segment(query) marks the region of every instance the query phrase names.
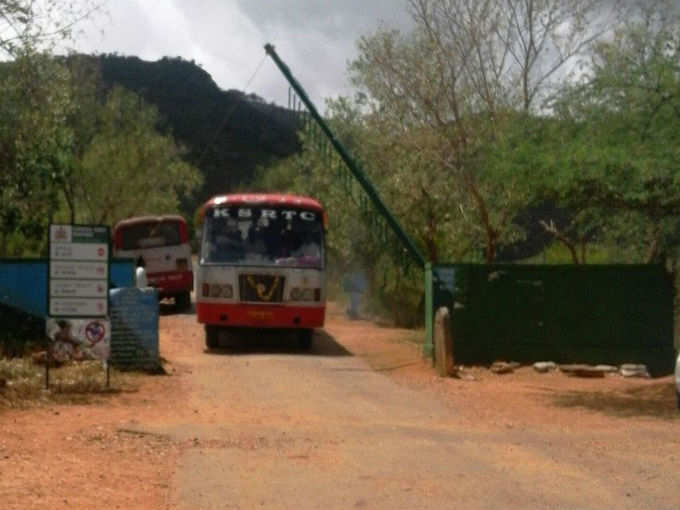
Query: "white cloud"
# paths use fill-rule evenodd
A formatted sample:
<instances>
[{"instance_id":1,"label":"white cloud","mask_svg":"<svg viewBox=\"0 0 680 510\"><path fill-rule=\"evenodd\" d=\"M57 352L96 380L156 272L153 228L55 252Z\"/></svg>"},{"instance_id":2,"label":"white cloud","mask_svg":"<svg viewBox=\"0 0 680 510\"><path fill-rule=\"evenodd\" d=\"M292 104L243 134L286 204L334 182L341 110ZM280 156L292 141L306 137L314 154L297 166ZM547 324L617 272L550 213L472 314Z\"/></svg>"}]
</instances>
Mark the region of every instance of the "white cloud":
<instances>
[{"instance_id":1,"label":"white cloud","mask_svg":"<svg viewBox=\"0 0 680 510\"><path fill-rule=\"evenodd\" d=\"M168 56L194 60L207 71L221 88L243 90L264 57L264 43L271 43L321 110L324 97L350 93L351 89L346 78L346 64L355 54L355 42L362 35L375 30L380 22L403 29L409 26L409 17L401 0L345 0L341 2L329 0L111 0L107 7L108 16L96 18L76 44L77 51L116 53L154 60ZM247 90L279 104L286 104L288 84L272 61L267 58Z\"/></svg>"}]
</instances>

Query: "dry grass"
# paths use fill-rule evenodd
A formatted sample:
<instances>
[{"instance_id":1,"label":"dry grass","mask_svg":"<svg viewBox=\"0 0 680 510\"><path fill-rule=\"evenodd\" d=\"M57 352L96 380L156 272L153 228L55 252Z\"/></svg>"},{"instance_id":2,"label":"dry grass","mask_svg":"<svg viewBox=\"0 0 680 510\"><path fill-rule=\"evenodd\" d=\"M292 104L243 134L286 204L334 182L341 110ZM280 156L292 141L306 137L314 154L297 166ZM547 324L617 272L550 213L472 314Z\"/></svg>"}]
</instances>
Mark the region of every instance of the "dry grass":
<instances>
[{"instance_id":1,"label":"dry grass","mask_svg":"<svg viewBox=\"0 0 680 510\"><path fill-rule=\"evenodd\" d=\"M49 368L49 389L45 389L45 367L34 363L30 357L0 360L0 378L4 383L0 382L0 408L20 408L58 403L89 403L93 398L125 391L135 391L138 386L135 380L135 374L120 372L114 369L110 369L109 387L106 386L106 371L101 362L93 361L69 363L58 368Z\"/></svg>"}]
</instances>

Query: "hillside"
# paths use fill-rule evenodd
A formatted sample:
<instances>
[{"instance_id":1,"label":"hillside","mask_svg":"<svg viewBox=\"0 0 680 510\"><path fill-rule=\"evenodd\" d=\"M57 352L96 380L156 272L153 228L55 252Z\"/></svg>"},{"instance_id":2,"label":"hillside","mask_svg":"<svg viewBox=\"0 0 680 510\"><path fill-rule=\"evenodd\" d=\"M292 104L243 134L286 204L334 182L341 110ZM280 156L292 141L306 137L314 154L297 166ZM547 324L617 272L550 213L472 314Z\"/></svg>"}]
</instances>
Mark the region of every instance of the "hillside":
<instances>
[{"instance_id":1,"label":"hillside","mask_svg":"<svg viewBox=\"0 0 680 510\"><path fill-rule=\"evenodd\" d=\"M213 195L233 190L249 183L257 166L265 163L273 158L288 156L299 149L295 131L295 114L290 110L267 103L261 98L253 94L248 95L236 90L225 91L220 89L207 72L194 63L177 58L166 58L153 62L144 61L136 57L125 57L114 55L97 56L105 88L118 84L133 91L158 108L165 121L161 129L171 133L187 150L187 159L202 171L205 180L202 188L193 199L183 204L184 213L190 217L199 205ZM527 230L527 238L514 244L499 247L498 260L506 262L531 257L541 252L553 239L538 224L535 215L555 207L544 203L538 206L530 207L515 220Z\"/></svg>"},{"instance_id":2,"label":"hillside","mask_svg":"<svg viewBox=\"0 0 680 510\"><path fill-rule=\"evenodd\" d=\"M234 90L222 91L207 72L194 63L177 58L166 58L153 62L144 61L136 57L125 57L113 55L98 56L103 80L107 87L117 83L138 94L146 101L156 106L167 123L161 128L171 133L188 150L187 159L201 170L205 179L203 187L190 203L185 204L186 212L190 214L196 206L214 194L229 191L240 185L247 184L257 166L275 157L285 157L299 149L295 132L295 117L291 111L266 102L260 97Z\"/></svg>"}]
</instances>

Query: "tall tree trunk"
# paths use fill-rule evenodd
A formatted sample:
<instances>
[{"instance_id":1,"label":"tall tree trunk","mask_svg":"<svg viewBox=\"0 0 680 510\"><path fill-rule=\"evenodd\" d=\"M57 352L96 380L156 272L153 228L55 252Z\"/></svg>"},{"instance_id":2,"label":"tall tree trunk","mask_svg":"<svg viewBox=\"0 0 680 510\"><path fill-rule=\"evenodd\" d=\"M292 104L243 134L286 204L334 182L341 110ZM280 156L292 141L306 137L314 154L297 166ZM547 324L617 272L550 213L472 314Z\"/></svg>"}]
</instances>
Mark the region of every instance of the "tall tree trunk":
<instances>
[{"instance_id":1,"label":"tall tree trunk","mask_svg":"<svg viewBox=\"0 0 680 510\"><path fill-rule=\"evenodd\" d=\"M658 235L655 234L653 239L649 246L645 260L645 264L651 264L655 262L658 258L659 250L659 246Z\"/></svg>"},{"instance_id":2,"label":"tall tree trunk","mask_svg":"<svg viewBox=\"0 0 680 510\"><path fill-rule=\"evenodd\" d=\"M488 264L492 263L495 259L497 248L497 241L496 236L491 234L487 233L487 240L486 259L486 263Z\"/></svg>"},{"instance_id":3,"label":"tall tree trunk","mask_svg":"<svg viewBox=\"0 0 680 510\"><path fill-rule=\"evenodd\" d=\"M551 234L565 246L566 246L569 251L574 264L581 264L575 241L571 239L563 232L558 229L553 220L548 221L540 220L539 222L546 232ZM581 253L584 261L585 259L585 236L580 240L582 241L581 248Z\"/></svg>"},{"instance_id":4,"label":"tall tree trunk","mask_svg":"<svg viewBox=\"0 0 680 510\"><path fill-rule=\"evenodd\" d=\"M490 216L484 199L476 186L473 176L466 172L465 180L477 206L478 212L487 238L486 242L487 246L485 259L487 264L492 263L495 259L497 248L497 241L499 237L499 231L492 226Z\"/></svg>"}]
</instances>

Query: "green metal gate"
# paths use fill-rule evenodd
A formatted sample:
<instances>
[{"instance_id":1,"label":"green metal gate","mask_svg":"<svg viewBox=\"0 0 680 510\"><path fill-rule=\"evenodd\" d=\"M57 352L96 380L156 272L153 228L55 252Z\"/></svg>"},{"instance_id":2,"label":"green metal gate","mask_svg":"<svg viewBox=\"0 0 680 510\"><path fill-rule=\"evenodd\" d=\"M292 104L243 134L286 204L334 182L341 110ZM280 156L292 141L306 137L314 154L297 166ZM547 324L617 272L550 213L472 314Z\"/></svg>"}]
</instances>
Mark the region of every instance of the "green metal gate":
<instances>
[{"instance_id":1,"label":"green metal gate","mask_svg":"<svg viewBox=\"0 0 680 510\"><path fill-rule=\"evenodd\" d=\"M497 360L516 361L529 363L542 360L563 363L612 364L645 363L653 375L665 375L672 372L674 361L673 333L674 327L673 306L674 294L673 279L662 266L642 265L488 265L455 264L435 266L433 270L434 307L447 306L450 310L455 362L459 364L489 364Z\"/></svg>"}]
</instances>

